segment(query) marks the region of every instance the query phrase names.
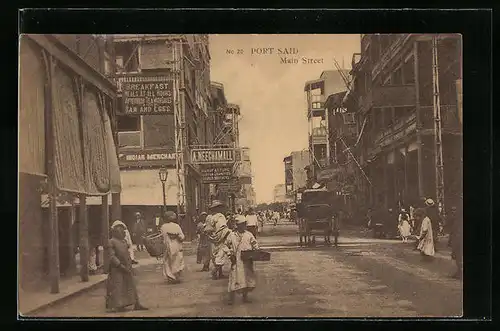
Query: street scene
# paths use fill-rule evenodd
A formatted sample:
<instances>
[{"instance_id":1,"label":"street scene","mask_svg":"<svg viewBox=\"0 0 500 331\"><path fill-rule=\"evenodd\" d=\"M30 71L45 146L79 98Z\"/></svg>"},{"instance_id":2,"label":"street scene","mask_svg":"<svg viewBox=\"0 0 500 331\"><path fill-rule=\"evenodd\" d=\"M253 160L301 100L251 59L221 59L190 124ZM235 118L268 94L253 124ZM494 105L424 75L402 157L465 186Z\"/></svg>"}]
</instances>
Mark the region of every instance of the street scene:
<instances>
[{"instance_id":1,"label":"street scene","mask_svg":"<svg viewBox=\"0 0 500 331\"><path fill-rule=\"evenodd\" d=\"M365 316L388 317L422 317L461 316L461 284L447 275L455 269L447 249L436 257L436 263L432 265L421 265L418 252L412 251L412 245L390 240L373 239L362 229L347 230L346 237L340 239L338 248L299 249L296 240L296 226L283 218L276 227L266 223L264 232L259 240L265 249L272 252L272 261L256 263L256 269L258 286L252 294L252 303L227 306L227 279L213 280L208 273L199 272L200 268L196 263L196 255L193 245L185 250L186 276L182 284L172 287L164 284L161 269L156 261L147 254L140 254L140 266L136 268L138 289L142 303L151 309L146 312L128 312L126 317L271 317L360 317ZM102 308L106 285L102 285L83 294L37 312L33 316L58 317L119 317L124 315L107 313ZM443 240L443 250L447 243Z\"/></svg>"},{"instance_id":2,"label":"street scene","mask_svg":"<svg viewBox=\"0 0 500 331\"><path fill-rule=\"evenodd\" d=\"M296 34L123 34L107 35L41 34L20 36L18 312L21 318L87 317L92 318L188 317L275 318L285 317L360 318L385 318L459 317L463 316L462 64L462 40L460 34Z\"/></svg>"}]
</instances>

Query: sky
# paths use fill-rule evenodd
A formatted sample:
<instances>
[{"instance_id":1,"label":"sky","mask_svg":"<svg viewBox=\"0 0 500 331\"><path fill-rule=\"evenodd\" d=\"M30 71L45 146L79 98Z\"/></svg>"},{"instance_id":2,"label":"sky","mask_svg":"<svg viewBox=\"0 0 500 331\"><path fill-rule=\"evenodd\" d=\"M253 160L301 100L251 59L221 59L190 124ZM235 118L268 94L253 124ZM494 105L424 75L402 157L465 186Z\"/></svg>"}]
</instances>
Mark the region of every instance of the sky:
<instances>
[{"instance_id":1,"label":"sky","mask_svg":"<svg viewBox=\"0 0 500 331\"><path fill-rule=\"evenodd\" d=\"M257 202L272 202L275 185L284 183L284 168L283 159L293 151L299 151L307 148L308 132L304 86L306 81L318 79L323 70L335 70L334 59L346 69L350 69L352 54L360 52L360 35L328 35L322 34L310 35L247 35L210 35L211 80L224 84L225 95L228 102L238 104L241 110L240 133L240 146L249 148L253 175L253 184L256 194ZM298 63L282 63L283 56L290 60L297 59ZM287 49L297 54L278 54L279 50ZM323 63L303 63L303 58L312 59Z\"/></svg>"}]
</instances>

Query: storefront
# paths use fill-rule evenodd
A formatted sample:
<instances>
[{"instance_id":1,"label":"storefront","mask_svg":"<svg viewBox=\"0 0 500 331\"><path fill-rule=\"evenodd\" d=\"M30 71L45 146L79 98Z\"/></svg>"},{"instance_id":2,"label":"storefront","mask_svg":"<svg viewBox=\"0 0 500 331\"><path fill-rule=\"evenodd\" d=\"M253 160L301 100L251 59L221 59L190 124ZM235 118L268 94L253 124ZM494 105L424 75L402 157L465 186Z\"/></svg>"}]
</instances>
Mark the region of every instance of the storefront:
<instances>
[{"instance_id":1,"label":"storefront","mask_svg":"<svg viewBox=\"0 0 500 331\"><path fill-rule=\"evenodd\" d=\"M114 117L114 106L116 98L116 89L113 83L71 51L53 35L25 35L21 38L20 49L19 166L19 254L20 288L28 289L41 281L49 280L52 293L58 293L61 274L61 243L65 240L67 229L71 227L70 217L63 217L62 209L67 201L74 201L77 196L83 198L78 216L83 229L87 229L88 214L85 202L88 195L99 197L104 205L108 206L110 193L120 193L120 180L111 122ZM82 231L81 245L82 265L86 266L88 260L87 231ZM101 225L104 230L101 240L107 237L108 224L104 221ZM81 273L82 281L88 281L88 271L85 267ZM100 220L110 219L105 211ZM73 252L64 252L72 258Z\"/></svg>"}]
</instances>

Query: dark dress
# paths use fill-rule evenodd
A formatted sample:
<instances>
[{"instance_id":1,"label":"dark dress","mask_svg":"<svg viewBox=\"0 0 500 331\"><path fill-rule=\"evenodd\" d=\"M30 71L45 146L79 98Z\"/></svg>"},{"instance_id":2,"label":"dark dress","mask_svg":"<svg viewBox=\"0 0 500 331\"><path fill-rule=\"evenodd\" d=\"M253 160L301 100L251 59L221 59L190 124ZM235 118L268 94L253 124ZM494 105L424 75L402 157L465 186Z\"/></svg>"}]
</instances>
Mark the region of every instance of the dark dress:
<instances>
[{"instance_id":1,"label":"dark dress","mask_svg":"<svg viewBox=\"0 0 500 331\"><path fill-rule=\"evenodd\" d=\"M106 308L109 309L123 308L138 303L138 299L135 281L132 274L132 261L129 254L127 243L123 240L113 238L108 241L107 251L109 255L109 270L107 282ZM119 267L123 265L129 272Z\"/></svg>"},{"instance_id":2,"label":"dark dress","mask_svg":"<svg viewBox=\"0 0 500 331\"><path fill-rule=\"evenodd\" d=\"M136 245L142 245L145 243L144 242L143 238L146 233L146 227L143 220L140 221L135 223L133 227L133 240Z\"/></svg>"}]
</instances>

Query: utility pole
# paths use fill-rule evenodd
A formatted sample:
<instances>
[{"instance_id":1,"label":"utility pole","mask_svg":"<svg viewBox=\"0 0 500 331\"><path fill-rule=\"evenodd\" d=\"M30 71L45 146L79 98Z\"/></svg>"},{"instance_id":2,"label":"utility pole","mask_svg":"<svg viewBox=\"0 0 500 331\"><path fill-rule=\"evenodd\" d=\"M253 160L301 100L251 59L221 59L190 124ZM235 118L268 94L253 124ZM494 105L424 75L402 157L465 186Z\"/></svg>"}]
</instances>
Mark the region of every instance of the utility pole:
<instances>
[{"instance_id":1,"label":"utility pole","mask_svg":"<svg viewBox=\"0 0 500 331\"><path fill-rule=\"evenodd\" d=\"M432 39L432 50L433 96L434 124L435 150L436 187L436 199L442 215L444 215L445 210L444 201L444 173L443 162L442 139L442 130L441 115L440 102L439 79L438 54L438 39L435 34Z\"/></svg>"},{"instance_id":2,"label":"utility pole","mask_svg":"<svg viewBox=\"0 0 500 331\"><path fill-rule=\"evenodd\" d=\"M173 67L174 97L174 120L176 163L177 185L177 212L178 216L185 211L185 173L184 154L185 120L183 108L181 105L179 93L181 76L182 48L182 43L173 43Z\"/></svg>"}]
</instances>

